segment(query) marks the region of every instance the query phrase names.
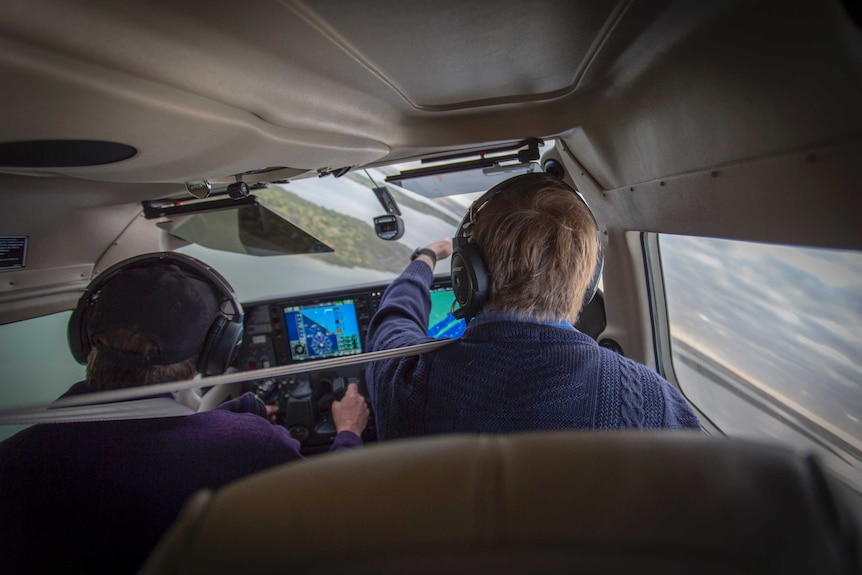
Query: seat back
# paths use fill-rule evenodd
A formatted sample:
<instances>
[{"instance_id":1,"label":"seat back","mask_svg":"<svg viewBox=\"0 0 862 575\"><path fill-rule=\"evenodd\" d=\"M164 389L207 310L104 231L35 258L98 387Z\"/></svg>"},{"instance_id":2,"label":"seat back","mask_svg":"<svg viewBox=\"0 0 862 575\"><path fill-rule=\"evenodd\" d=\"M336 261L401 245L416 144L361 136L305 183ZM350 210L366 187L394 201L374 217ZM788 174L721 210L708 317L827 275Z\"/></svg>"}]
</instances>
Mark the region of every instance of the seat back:
<instances>
[{"instance_id":1,"label":"seat back","mask_svg":"<svg viewBox=\"0 0 862 575\"><path fill-rule=\"evenodd\" d=\"M336 571L356 573L855 573L858 568L855 530L828 487L815 460L783 448L687 433L620 433L546 432L504 436L458 435L395 441L289 464L231 484L216 493L201 492L189 504L148 561L144 573L243 573L260 572L323 573Z\"/></svg>"}]
</instances>

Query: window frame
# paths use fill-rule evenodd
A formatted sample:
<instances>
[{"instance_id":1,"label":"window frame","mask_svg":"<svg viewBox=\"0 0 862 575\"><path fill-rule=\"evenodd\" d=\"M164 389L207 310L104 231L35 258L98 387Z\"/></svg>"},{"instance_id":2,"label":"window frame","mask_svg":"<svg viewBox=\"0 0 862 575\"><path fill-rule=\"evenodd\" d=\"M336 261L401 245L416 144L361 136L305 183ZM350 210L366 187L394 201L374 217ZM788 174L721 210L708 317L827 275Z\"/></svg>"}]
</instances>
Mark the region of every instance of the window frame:
<instances>
[{"instance_id":1,"label":"window frame","mask_svg":"<svg viewBox=\"0 0 862 575\"><path fill-rule=\"evenodd\" d=\"M701 374L762 413L799 434L825 452L857 470L862 462L862 451L831 431L766 391L745 382L719 378L701 366L691 366ZM732 432L721 429L710 417L708 406L696 405L687 394L675 371L667 296L665 287L660 246L660 232L641 232L641 237L654 338L654 351L659 372L681 391L698 413L706 431L711 434L733 436ZM763 440L774 441L772 437L764 436Z\"/></svg>"}]
</instances>

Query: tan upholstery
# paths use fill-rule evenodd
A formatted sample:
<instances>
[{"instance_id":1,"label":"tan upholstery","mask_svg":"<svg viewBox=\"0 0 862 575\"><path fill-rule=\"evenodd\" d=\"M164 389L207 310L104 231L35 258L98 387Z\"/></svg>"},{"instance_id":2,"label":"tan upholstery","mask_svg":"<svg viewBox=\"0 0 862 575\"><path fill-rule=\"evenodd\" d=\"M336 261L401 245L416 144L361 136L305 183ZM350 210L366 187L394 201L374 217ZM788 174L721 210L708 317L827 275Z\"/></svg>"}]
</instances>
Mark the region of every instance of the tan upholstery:
<instances>
[{"instance_id":1,"label":"tan upholstery","mask_svg":"<svg viewBox=\"0 0 862 575\"><path fill-rule=\"evenodd\" d=\"M194 498L144 567L145 573L544 573L855 573L853 553L854 532L833 498L814 460L780 448L686 433L634 433L604 434L552 432L502 436L447 436L391 442L289 464Z\"/></svg>"}]
</instances>

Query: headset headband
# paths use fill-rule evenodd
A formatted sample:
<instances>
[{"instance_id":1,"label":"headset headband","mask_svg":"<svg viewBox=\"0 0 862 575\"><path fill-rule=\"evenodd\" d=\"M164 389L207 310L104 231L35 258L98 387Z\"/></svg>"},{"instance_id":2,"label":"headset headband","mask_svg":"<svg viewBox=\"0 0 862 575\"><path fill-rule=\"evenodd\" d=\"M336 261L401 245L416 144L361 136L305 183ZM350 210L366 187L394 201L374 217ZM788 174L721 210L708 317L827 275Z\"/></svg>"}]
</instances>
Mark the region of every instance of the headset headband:
<instances>
[{"instance_id":1,"label":"headset headband","mask_svg":"<svg viewBox=\"0 0 862 575\"><path fill-rule=\"evenodd\" d=\"M452 282L458 308L453 307L452 313L457 318L471 319L479 312L490 297L490 287L491 283L485 260L477 243L472 238L471 229L480 210L495 197L510 187L527 180L547 179L552 181L555 185L571 191L587 209L596 229L598 250L596 265L589 285L585 294L584 305L591 301L598 287L603 267L603 250L599 225L587 203L578 191L562 179L543 172L534 172L516 176L499 183L491 188L470 205L453 238L453 251L451 267Z\"/></svg>"},{"instance_id":2,"label":"headset headband","mask_svg":"<svg viewBox=\"0 0 862 575\"><path fill-rule=\"evenodd\" d=\"M155 341L160 351L155 355L148 356L107 352L107 356L118 364L130 367L144 367L174 363L187 357L178 358L185 344L181 332L172 332L173 326L184 325L183 318L185 313L187 322L197 323L204 335L198 358L198 370L205 375L221 374L231 363L242 338L244 316L242 307L230 285L223 276L204 263L187 255L169 252L162 252L133 257L110 267L91 283L80 299L69 321L68 338L71 351L77 361L84 365L94 344L91 338L93 321L104 322L103 312L94 311L101 292L114 281L125 281L128 285L113 288L122 289L121 295L106 293L106 297L113 297L114 305L106 311L119 328L127 324L147 325L151 328L144 335ZM159 274L161 269L166 281L181 282L175 287L163 289L180 289L183 295L154 302L136 288L131 278L140 279L144 273ZM139 313L124 301L125 290L135 293L135 298L151 302L149 309L141 309ZM198 297L209 300L196 307L194 300ZM170 272L171 266L175 267L180 273Z\"/></svg>"}]
</instances>

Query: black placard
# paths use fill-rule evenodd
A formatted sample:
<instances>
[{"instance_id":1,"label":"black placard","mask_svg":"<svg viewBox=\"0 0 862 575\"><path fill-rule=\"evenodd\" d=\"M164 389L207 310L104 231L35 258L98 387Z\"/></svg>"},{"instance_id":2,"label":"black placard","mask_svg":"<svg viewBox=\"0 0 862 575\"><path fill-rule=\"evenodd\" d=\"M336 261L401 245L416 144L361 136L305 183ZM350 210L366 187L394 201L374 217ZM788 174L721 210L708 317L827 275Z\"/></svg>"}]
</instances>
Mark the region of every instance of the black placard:
<instances>
[{"instance_id":1,"label":"black placard","mask_svg":"<svg viewBox=\"0 0 862 575\"><path fill-rule=\"evenodd\" d=\"M26 262L27 251L29 236L0 236L0 269L13 269L26 267Z\"/></svg>"}]
</instances>

